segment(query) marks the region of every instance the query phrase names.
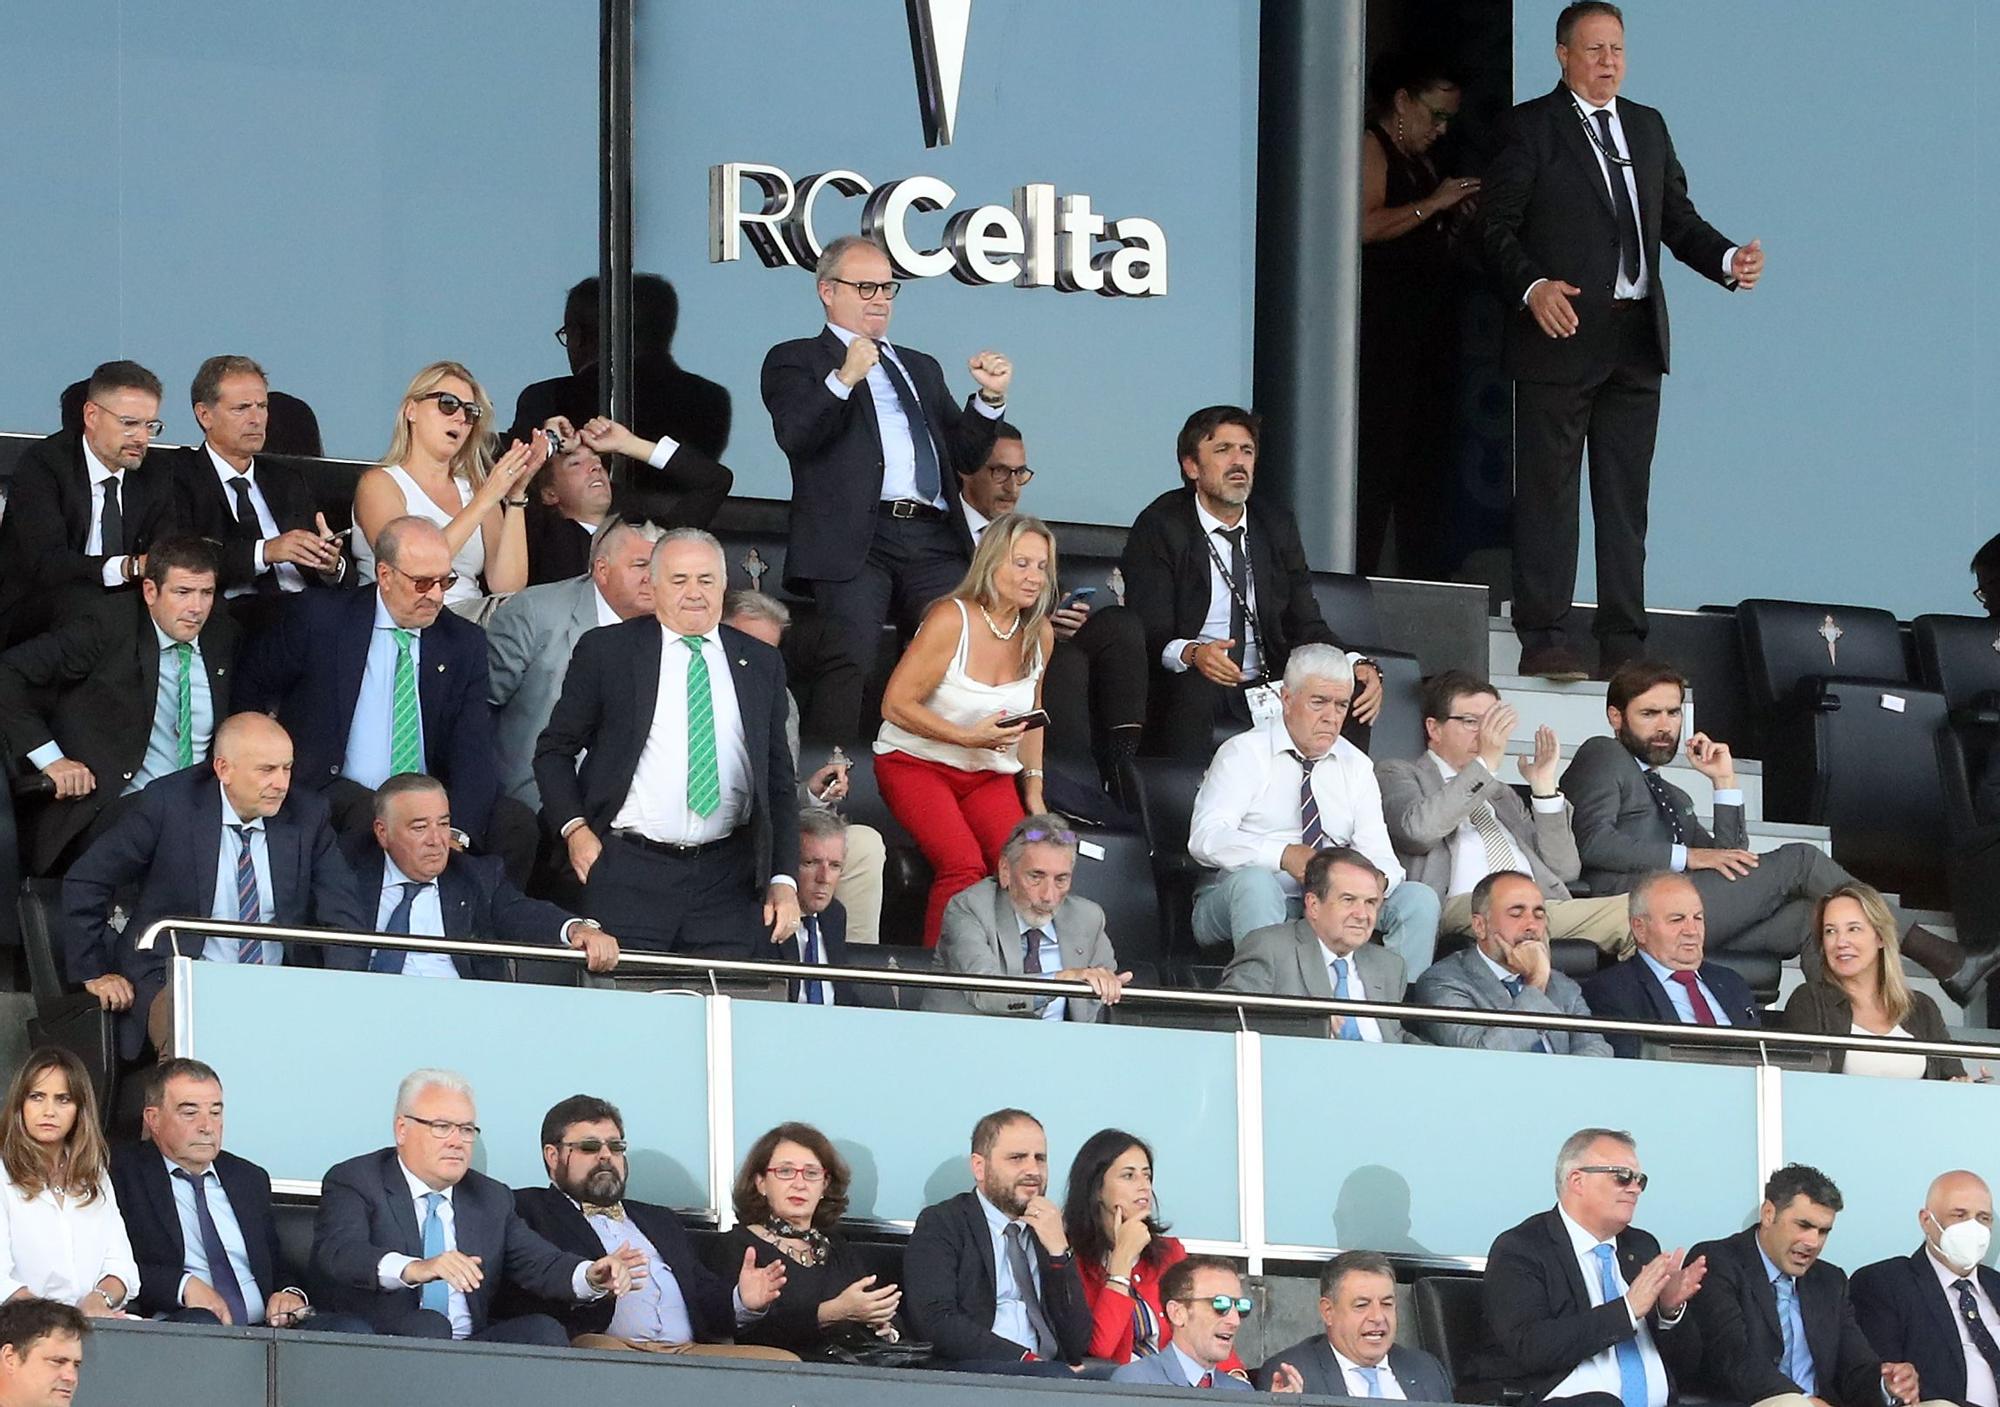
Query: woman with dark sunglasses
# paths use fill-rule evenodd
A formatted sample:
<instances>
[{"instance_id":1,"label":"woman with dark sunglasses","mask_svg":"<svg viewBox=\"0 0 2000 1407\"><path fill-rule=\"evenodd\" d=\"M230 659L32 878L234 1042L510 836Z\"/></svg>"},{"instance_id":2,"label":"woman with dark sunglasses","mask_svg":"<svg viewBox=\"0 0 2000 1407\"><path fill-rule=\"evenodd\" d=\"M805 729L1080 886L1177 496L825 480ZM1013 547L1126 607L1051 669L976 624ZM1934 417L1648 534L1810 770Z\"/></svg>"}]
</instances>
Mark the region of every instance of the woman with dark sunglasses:
<instances>
[{"instance_id":1,"label":"woman with dark sunglasses","mask_svg":"<svg viewBox=\"0 0 2000 1407\"><path fill-rule=\"evenodd\" d=\"M463 365L440 360L424 368L413 379L400 403L389 449L356 485L353 551L364 580L374 579L373 542L389 521L408 514L425 518L441 528L452 551L452 567L457 579L446 591L446 605L473 615L484 594L505 595L527 585L526 484L548 454L546 440L535 435L527 445L516 442L496 460L493 455L492 406L482 388ZM558 428L566 440L576 437L565 423Z\"/></svg>"}]
</instances>

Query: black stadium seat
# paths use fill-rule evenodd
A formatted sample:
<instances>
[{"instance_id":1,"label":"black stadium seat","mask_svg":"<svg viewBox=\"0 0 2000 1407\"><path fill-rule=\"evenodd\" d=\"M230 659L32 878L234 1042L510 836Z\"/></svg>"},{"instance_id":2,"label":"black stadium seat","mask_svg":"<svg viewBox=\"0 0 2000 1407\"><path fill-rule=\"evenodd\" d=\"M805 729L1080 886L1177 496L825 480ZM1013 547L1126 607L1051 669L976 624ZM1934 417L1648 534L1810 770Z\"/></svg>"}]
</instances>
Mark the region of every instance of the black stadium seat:
<instances>
[{"instance_id":1,"label":"black stadium seat","mask_svg":"<svg viewBox=\"0 0 2000 1407\"><path fill-rule=\"evenodd\" d=\"M1443 1362L1451 1377L1459 1402L1518 1402L1524 1395L1518 1390L1501 1391L1497 1383L1482 1382L1474 1375L1491 1343L1484 1316L1482 1280L1472 1276L1429 1275L1418 1278L1412 1287L1419 1344Z\"/></svg>"},{"instance_id":2,"label":"black stadium seat","mask_svg":"<svg viewBox=\"0 0 2000 1407\"><path fill-rule=\"evenodd\" d=\"M1943 696L1950 713L1936 740L1948 840L1947 883L1959 941L1982 952L2000 942L2000 819L1978 815L1973 800L2000 753L2000 623L1983 617L1924 615L1911 622L1920 677Z\"/></svg>"},{"instance_id":3,"label":"black stadium seat","mask_svg":"<svg viewBox=\"0 0 2000 1407\"><path fill-rule=\"evenodd\" d=\"M1364 576L1314 571L1313 590L1322 614L1335 636L1347 647L1374 659L1382 671L1384 695L1381 711L1373 725L1348 724L1347 735L1367 752L1373 761L1420 757L1427 746L1422 720L1421 697L1422 668L1414 655L1384 648L1370 580Z\"/></svg>"},{"instance_id":4,"label":"black stadium seat","mask_svg":"<svg viewBox=\"0 0 2000 1407\"><path fill-rule=\"evenodd\" d=\"M1193 894L1203 870L1188 855L1187 846L1194 799L1205 769L1197 764L1173 759L1131 758L1121 763L1121 784L1140 818L1156 889L1161 947L1159 958L1168 982L1187 983L1189 969L1198 953L1192 930Z\"/></svg>"},{"instance_id":5,"label":"black stadium seat","mask_svg":"<svg viewBox=\"0 0 2000 1407\"><path fill-rule=\"evenodd\" d=\"M68 989L63 979L60 954L60 881L43 879L25 881L19 889L18 908L25 960L37 1014L27 1023L30 1046L52 1045L73 1053L88 1070L102 1113L108 1119L116 1107L118 1068L112 1021L92 994Z\"/></svg>"}]
</instances>

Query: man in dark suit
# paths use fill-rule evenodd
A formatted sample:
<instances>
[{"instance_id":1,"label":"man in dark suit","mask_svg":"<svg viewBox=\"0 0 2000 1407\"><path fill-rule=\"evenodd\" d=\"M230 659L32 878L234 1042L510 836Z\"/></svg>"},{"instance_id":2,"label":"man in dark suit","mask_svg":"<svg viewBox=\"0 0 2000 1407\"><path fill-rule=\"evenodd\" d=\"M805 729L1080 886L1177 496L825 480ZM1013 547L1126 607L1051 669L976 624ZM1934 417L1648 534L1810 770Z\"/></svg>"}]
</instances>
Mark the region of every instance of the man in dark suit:
<instances>
[{"instance_id":1,"label":"man in dark suit","mask_svg":"<svg viewBox=\"0 0 2000 1407\"><path fill-rule=\"evenodd\" d=\"M171 916L205 916L232 921L364 930L369 926L354 901L352 876L339 853L324 801L307 791L292 792L293 749L283 728L260 714L239 713L227 719L216 732L213 762L168 774L145 789L136 804L75 862L62 885L66 972L119 1016L119 1048L122 1059L136 1060L149 1037L157 1049L166 1050L172 1021L167 986L169 959L176 955L211 961L277 965L309 955L275 942L182 933L146 952L136 942L154 920ZM123 933L108 926L113 904L125 886L138 886Z\"/></svg>"},{"instance_id":2,"label":"man in dark suit","mask_svg":"<svg viewBox=\"0 0 2000 1407\"><path fill-rule=\"evenodd\" d=\"M554 904L527 897L506 878L497 859L458 853L451 843L450 801L443 785L426 775L405 773L388 778L374 793L372 835L368 845L349 847L348 858L356 881L355 903L377 932L568 947L585 952L590 972L610 972L618 960L618 942L590 919L572 917ZM506 980L507 968L503 958L345 946L329 949L325 959L329 968L454 979Z\"/></svg>"},{"instance_id":3,"label":"man in dark suit","mask_svg":"<svg viewBox=\"0 0 2000 1407\"><path fill-rule=\"evenodd\" d=\"M577 1094L559 1102L544 1117L541 1133L542 1155L551 1186L515 1189L515 1205L526 1226L563 1251L583 1257L629 1253L644 1270L628 1291L584 1303L539 1297L522 1286L511 1287L502 1300L507 1312L544 1314L559 1320L575 1346L693 1354L703 1356L793 1360L797 1356L781 1349L729 1343L737 1327L764 1313L776 1299L786 1277L782 1257L759 1269L748 1251L733 1287L704 1265L680 1219L667 1207L627 1198L627 1142L621 1113L608 1100Z\"/></svg>"},{"instance_id":4,"label":"man in dark suit","mask_svg":"<svg viewBox=\"0 0 2000 1407\"><path fill-rule=\"evenodd\" d=\"M325 1174L314 1230L311 1268L315 1292L328 1307L364 1316L378 1333L400 1336L565 1346L569 1337L555 1319L541 1312L501 1318L495 1303L511 1286L562 1303L592 1301L628 1291L645 1270L636 1251L575 1257L552 1246L520 1219L508 1187L470 1168L472 1149L479 1132L471 1087L450 1070L419 1069L405 1078L397 1093L393 1146L339 1163Z\"/></svg>"},{"instance_id":5,"label":"man in dark suit","mask_svg":"<svg viewBox=\"0 0 2000 1407\"><path fill-rule=\"evenodd\" d=\"M1600 677L1640 654L1646 633L1644 562L1650 468L1658 419L1661 377L1669 370L1669 329L1659 255L1663 244L1685 265L1727 288L1751 288L1765 262L1758 242L1739 247L1702 220L1688 197L1685 177L1660 112L1617 97L1625 70L1621 11L1603 0L1585 0L1564 7L1557 21L1555 55L1564 75L1553 92L1514 108L1505 141L1488 168L1481 194L1485 253L1511 317L1505 334L1504 367L1516 379L1517 471L1514 554L1514 622L1522 644L1521 673L1577 679L1590 671L1565 634L1576 576L1580 464L1588 443L1596 527Z\"/></svg>"},{"instance_id":6,"label":"man in dark suit","mask_svg":"<svg viewBox=\"0 0 2000 1407\"><path fill-rule=\"evenodd\" d=\"M1590 1013L1611 1019L1685 1025L1755 1027L1762 1025L1756 1002L1745 980L1726 964L1705 961L1705 921L1701 896L1686 876L1663 871L1641 879L1627 898L1637 950L1633 956L1590 977L1582 987ZM1614 1034L1608 1038L1617 1058L1635 1058L1641 1053L1640 1037Z\"/></svg>"},{"instance_id":7,"label":"man in dark suit","mask_svg":"<svg viewBox=\"0 0 2000 1407\"><path fill-rule=\"evenodd\" d=\"M699 529L675 529L656 544L651 565L655 615L591 631L577 641L560 696L536 747L535 776L549 824L565 841L572 870L584 887L582 909L633 947L649 950L752 958L789 938L797 924L798 803L785 726L784 666L776 650L720 622L727 572L720 543Z\"/></svg>"},{"instance_id":8,"label":"man in dark suit","mask_svg":"<svg viewBox=\"0 0 2000 1407\"><path fill-rule=\"evenodd\" d=\"M1631 1225L1646 1180L1631 1135L1611 1129L1586 1128L1566 1139L1557 1161L1558 1204L1502 1233L1491 1246L1482 1288L1492 1347L1475 1362L1475 1374L1485 1385L1522 1391L1530 1401L1584 1400L1627 1407L1663 1407L1675 1397L1675 1379L1695 1371L1701 1359L1701 1329L1685 1310L1703 1283L1706 1262L1662 1251L1655 1237Z\"/></svg>"},{"instance_id":9,"label":"man in dark suit","mask_svg":"<svg viewBox=\"0 0 2000 1407\"><path fill-rule=\"evenodd\" d=\"M55 800L35 814L28 861L33 874L56 874L119 818L145 786L164 774L207 760L216 722L228 716L238 631L228 613L215 611L216 559L210 545L196 538L174 538L150 551L139 595L110 594L51 630L0 654L0 737L53 783Z\"/></svg>"},{"instance_id":10,"label":"man in dark suit","mask_svg":"<svg viewBox=\"0 0 2000 1407\"><path fill-rule=\"evenodd\" d=\"M831 240L816 266L817 288L828 325L815 337L779 343L766 355L761 375L762 396L795 482L785 572L787 588L812 597L828 626L832 661L812 692L804 729L809 739L849 743L862 736L861 697L883 623L893 615L906 632L913 631L930 603L954 589L967 567L964 539L950 522L957 486L949 467L956 459L981 464L994 424L1004 411L1013 368L1005 356L983 350L968 363L979 390L962 411L954 402L938 363L928 355L886 340L893 299L900 288L884 247L860 235Z\"/></svg>"},{"instance_id":11,"label":"man in dark suit","mask_svg":"<svg viewBox=\"0 0 2000 1407\"><path fill-rule=\"evenodd\" d=\"M1885 1397L1896 1403L1915 1404L1919 1398L1917 1371L1908 1362L1884 1362L1865 1338L1849 1299L1847 1276L1820 1258L1844 1199L1832 1181L1815 1168L1790 1163L1768 1178L1757 1225L1693 1249L1710 1267L1703 1293L1692 1302L1703 1349L1698 1386L1720 1400L1748 1403L1824 1403L1832 1407L1881 1407Z\"/></svg>"},{"instance_id":12,"label":"man in dark suit","mask_svg":"<svg viewBox=\"0 0 2000 1407\"><path fill-rule=\"evenodd\" d=\"M142 1120L148 1142L113 1145L110 1173L141 1277L128 1312L145 1317L163 1316L176 1322L310 1328L332 1332L371 1333L370 1325L353 1315L314 1315L295 1269L284 1264L272 1206L270 1178L264 1168L222 1149L224 1118L222 1084L215 1069L197 1060L175 1057L145 1071Z\"/></svg>"},{"instance_id":13,"label":"man in dark suit","mask_svg":"<svg viewBox=\"0 0 2000 1407\"><path fill-rule=\"evenodd\" d=\"M1135 519L1121 561L1127 601L1143 622L1151 676L1146 751L1204 761L1212 755L1219 734L1240 732L1254 721L1246 689L1280 680L1292 648L1305 643L1339 644L1319 610L1296 521L1279 507L1251 499L1262 418L1236 406L1211 406L1191 414L1179 433L1177 449L1182 485L1158 497ZM1366 725L1379 711L1382 690L1379 668L1356 655L1352 718Z\"/></svg>"},{"instance_id":14,"label":"man in dark suit","mask_svg":"<svg viewBox=\"0 0 2000 1407\"><path fill-rule=\"evenodd\" d=\"M1318 1313L1326 1330L1276 1355L1258 1372L1259 1381L1271 1381L1285 1364L1297 1371L1306 1394L1348 1398L1401 1396L1404 1400L1440 1403L1454 1402L1452 1381L1444 1365L1424 1350L1397 1345L1398 1310L1394 1269L1386 1257L1372 1251L1348 1251L1334 1257L1320 1272ZM1385 1391L1384 1377L1401 1391Z\"/></svg>"},{"instance_id":15,"label":"man in dark suit","mask_svg":"<svg viewBox=\"0 0 2000 1407\"><path fill-rule=\"evenodd\" d=\"M341 833L358 840L370 831L372 789L397 771L420 771L438 778L450 791L455 826L479 852L499 855L517 885L525 883L533 862L536 838L532 814L517 801L500 799L485 637L479 628L443 606L445 580L451 573L449 546L435 523L405 516L387 523L376 541L376 585L353 593L307 593L288 602L275 627L249 643L238 675L238 706L273 713L297 739L299 783L325 795Z\"/></svg>"},{"instance_id":16,"label":"man in dark suit","mask_svg":"<svg viewBox=\"0 0 2000 1407\"><path fill-rule=\"evenodd\" d=\"M180 529L211 539L221 552L221 587L241 623L254 632L271 624L277 597L315 587L342 584L350 567L303 474L283 462L259 456L265 445L270 412L268 380L258 363L243 356L213 356L201 363L191 387L192 410L205 438L199 446L161 454L161 467L172 473Z\"/></svg>"},{"instance_id":17,"label":"man in dark suit","mask_svg":"<svg viewBox=\"0 0 2000 1407\"><path fill-rule=\"evenodd\" d=\"M1926 1394L1967 1407L2000 1407L2000 1347L1995 1338L2000 1318L2000 1273L1983 1264L1990 1242L1994 1203L1986 1182L1971 1171L1952 1170L1933 1179L1917 1219L1924 1242L1916 1251L1861 1267L1853 1276L1851 1291L1856 1316L1869 1344L1880 1354L1912 1363Z\"/></svg>"},{"instance_id":18,"label":"man in dark suit","mask_svg":"<svg viewBox=\"0 0 2000 1407\"><path fill-rule=\"evenodd\" d=\"M846 868L848 821L836 811L808 805L798 812L800 855L798 868L800 919L798 930L779 948L778 957L785 962L844 967L847 963L846 910L835 895ZM798 1004L855 1006L861 1001L852 983L792 980L788 984L788 1000Z\"/></svg>"},{"instance_id":19,"label":"man in dark suit","mask_svg":"<svg viewBox=\"0 0 2000 1407\"><path fill-rule=\"evenodd\" d=\"M1004 1372L1066 1377L1088 1350L1092 1317L1064 1230L1060 1207L1048 1198L1048 1143L1041 1123L1022 1109L1003 1109L983 1117L973 1131L970 1165L976 1188L922 1210L911 1234L904 1256L904 1306L918 1335L932 1342L936 1358L959 1371Z\"/></svg>"},{"instance_id":20,"label":"man in dark suit","mask_svg":"<svg viewBox=\"0 0 2000 1407\"><path fill-rule=\"evenodd\" d=\"M0 631L8 644L42 632L72 606L130 586L141 577L147 549L171 532L176 517L170 475L141 465L162 425L158 418L162 390L158 377L132 361L113 361L97 367L88 383L81 432L64 430L25 450L13 474L5 515L0 515Z\"/></svg>"},{"instance_id":21,"label":"man in dark suit","mask_svg":"<svg viewBox=\"0 0 2000 1407\"><path fill-rule=\"evenodd\" d=\"M586 574L590 571L592 542L601 524L613 514L614 494L611 473L600 455L617 455L673 477L721 475L725 493L732 475L693 446L667 438L645 440L610 419L600 417L580 424L558 452L549 456L530 484L526 514L530 585L558 582ZM713 511L692 523L681 513L650 515L663 526L705 526Z\"/></svg>"}]
</instances>

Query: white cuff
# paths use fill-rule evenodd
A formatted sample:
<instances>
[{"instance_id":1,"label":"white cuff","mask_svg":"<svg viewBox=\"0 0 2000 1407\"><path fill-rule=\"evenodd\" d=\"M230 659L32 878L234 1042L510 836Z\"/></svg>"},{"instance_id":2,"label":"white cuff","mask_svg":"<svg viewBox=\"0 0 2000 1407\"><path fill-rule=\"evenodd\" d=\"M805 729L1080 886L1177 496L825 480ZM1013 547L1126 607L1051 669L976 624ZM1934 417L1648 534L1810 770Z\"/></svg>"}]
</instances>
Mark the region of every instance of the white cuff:
<instances>
[{"instance_id":1,"label":"white cuff","mask_svg":"<svg viewBox=\"0 0 2000 1407\"><path fill-rule=\"evenodd\" d=\"M752 1323L764 1317L768 1310L750 1310L742 1299L740 1287L732 1289L731 1297L736 1322L739 1327Z\"/></svg>"},{"instance_id":2,"label":"white cuff","mask_svg":"<svg viewBox=\"0 0 2000 1407\"><path fill-rule=\"evenodd\" d=\"M1529 284L1520 301L1520 306L1526 307L1535 288L1548 281L1546 278L1538 278Z\"/></svg>"},{"instance_id":3,"label":"white cuff","mask_svg":"<svg viewBox=\"0 0 2000 1407\"><path fill-rule=\"evenodd\" d=\"M1740 807L1744 805L1744 791L1739 788L1718 790L1713 793L1714 802L1716 806L1733 806Z\"/></svg>"},{"instance_id":4,"label":"white cuff","mask_svg":"<svg viewBox=\"0 0 2000 1407\"><path fill-rule=\"evenodd\" d=\"M103 585L109 588L115 588L126 584L123 572L124 565L129 559L125 556L115 556L107 558L101 570L101 580Z\"/></svg>"},{"instance_id":5,"label":"white cuff","mask_svg":"<svg viewBox=\"0 0 2000 1407\"><path fill-rule=\"evenodd\" d=\"M1731 246L1725 253L1722 263L1722 269L1725 278L1734 278L1733 267L1734 258L1740 246Z\"/></svg>"},{"instance_id":6,"label":"white cuff","mask_svg":"<svg viewBox=\"0 0 2000 1407\"><path fill-rule=\"evenodd\" d=\"M573 1273L571 1284L574 1298L579 1303L595 1301L604 1298L608 1291L596 1287L591 1284L588 1277L592 1262L581 1260Z\"/></svg>"},{"instance_id":7,"label":"white cuff","mask_svg":"<svg viewBox=\"0 0 2000 1407\"><path fill-rule=\"evenodd\" d=\"M853 388L841 381L836 372L829 372L824 384L827 388L838 400L845 401L850 397Z\"/></svg>"},{"instance_id":8,"label":"white cuff","mask_svg":"<svg viewBox=\"0 0 2000 1407\"><path fill-rule=\"evenodd\" d=\"M194 1278L191 1272L185 1272L178 1282L176 1294L176 1303L184 1307L186 1306L185 1294L188 1283Z\"/></svg>"},{"instance_id":9,"label":"white cuff","mask_svg":"<svg viewBox=\"0 0 2000 1407\"><path fill-rule=\"evenodd\" d=\"M680 447L679 442L671 437L663 435L654 445L647 457L647 462L651 467L663 469Z\"/></svg>"},{"instance_id":10,"label":"white cuff","mask_svg":"<svg viewBox=\"0 0 2000 1407\"><path fill-rule=\"evenodd\" d=\"M1672 846L1669 868L1675 873L1685 872L1687 868L1688 856L1688 847L1684 844L1676 844Z\"/></svg>"},{"instance_id":11,"label":"white cuff","mask_svg":"<svg viewBox=\"0 0 2000 1407\"><path fill-rule=\"evenodd\" d=\"M260 573L267 569L268 564L265 557L265 541L260 539L253 545L253 570Z\"/></svg>"},{"instance_id":12,"label":"white cuff","mask_svg":"<svg viewBox=\"0 0 2000 1407\"><path fill-rule=\"evenodd\" d=\"M796 893L798 887L797 880L792 876L781 874L775 874L767 881L767 885L782 885L793 888Z\"/></svg>"},{"instance_id":13,"label":"white cuff","mask_svg":"<svg viewBox=\"0 0 2000 1407\"><path fill-rule=\"evenodd\" d=\"M64 755L59 745L53 740L34 749L26 754L27 759L39 770L46 770L54 761L63 760Z\"/></svg>"},{"instance_id":14,"label":"white cuff","mask_svg":"<svg viewBox=\"0 0 2000 1407\"><path fill-rule=\"evenodd\" d=\"M1175 673L1186 672L1190 666L1182 660L1182 655L1188 645L1195 642L1189 639L1179 639L1169 642L1161 657L1161 665L1170 672Z\"/></svg>"},{"instance_id":15,"label":"white cuff","mask_svg":"<svg viewBox=\"0 0 2000 1407\"><path fill-rule=\"evenodd\" d=\"M998 420L1002 418L1007 404L1003 401L998 407L989 403L981 396L976 393L973 398L974 407L977 412L989 420Z\"/></svg>"},{"instance_id":16,"label":"white cuff","mask_svg":"<svg viewBox=\"0 0 2000 1407\"><path fill-rule=\"evenodd\" d=\"M402 1280L402 1271L419 1259L402 1253L388 1252L381 1257L377 1268L378 1282L384 1290L405 1290L413 1287Z\"/></svg>"},{"instance_id":17,"label":"white cuff","mask_svg":"<svg viewBox=\"0 0 2000 1407\"><path fill-rule=\"evenodd\" d=\"M1550 797L1531 796L1531 805L1533 810L1539 813L1552 814L1561 814L1565 807L1565 800L1561 794Z\"/></svg>"}]
</instances>

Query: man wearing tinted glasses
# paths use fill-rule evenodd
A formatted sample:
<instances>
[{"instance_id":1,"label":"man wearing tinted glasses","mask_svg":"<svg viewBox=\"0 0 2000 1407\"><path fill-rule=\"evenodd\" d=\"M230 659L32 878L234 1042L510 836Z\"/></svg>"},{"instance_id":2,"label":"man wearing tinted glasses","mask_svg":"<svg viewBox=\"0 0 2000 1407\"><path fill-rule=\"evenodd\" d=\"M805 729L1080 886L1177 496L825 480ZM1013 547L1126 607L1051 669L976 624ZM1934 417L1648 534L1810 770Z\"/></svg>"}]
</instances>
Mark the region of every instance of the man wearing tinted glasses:
<instances>
[{"instance_id":1,"label":"man wearing tinted glasses","mask_svg":"<svg viewBox=\"0 0 2000 1407\"><path fill-rule=\"evenodd\" d=\"M1647 1180L1630 1133L1587 1127L1566 1139L1555 1166L1558 1204L1501 1234L1491 1248L1483 1284L1485 1312L1495 1346L1473 1373L1485 1386L1518 1389L1534 1400L1582 1399L1631 1407L1665 1407L1675 1396L1674 1377L1698 1372L1702 1349L1699 1327L1686 1312L1689 1299L1700 1289L1707 1265L1701 1256L1685 1262L1681 1249L1663 1253L1656 1238L1631 1224Z\"/></svg>"},{"instance_id":2,"label":"man wearing tinted glasses","mask_svg":"<svg viewBox=\"0 0 2000 1407\"><path fill-rule=\"evenodd\" d=\"M1140 1357L1116 1370L1109 1379L1115 1383L1251 1391L1251 1385L1239 1377L1220 1371L1219 1365L1231 1356L1242 1321L1254 1309L1254 1302L1243 1295L1240 1274L1231 1260L1217 1256L1189 1255L1169 1268L1159 1282L1163 1309L1173 1328L1171 1340L1159 1353ZM1289 1364L1279 1364L1273 1372L1272 1392L1299 1393L1305 1389L1298 1371Z\"/></svg>"}]
</instances>

